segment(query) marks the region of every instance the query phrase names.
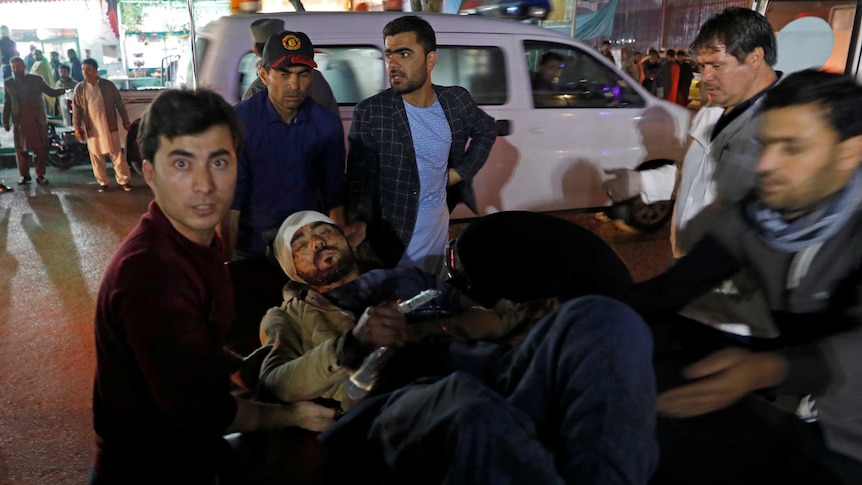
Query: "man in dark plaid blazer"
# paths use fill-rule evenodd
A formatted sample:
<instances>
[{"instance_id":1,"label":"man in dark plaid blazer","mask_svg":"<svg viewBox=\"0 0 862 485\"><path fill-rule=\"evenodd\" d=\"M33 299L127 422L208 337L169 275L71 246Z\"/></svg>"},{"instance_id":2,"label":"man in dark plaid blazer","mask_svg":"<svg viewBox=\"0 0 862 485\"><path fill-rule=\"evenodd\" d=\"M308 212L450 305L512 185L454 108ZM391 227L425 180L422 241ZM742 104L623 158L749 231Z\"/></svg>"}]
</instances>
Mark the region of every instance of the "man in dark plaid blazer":
<instances>
[{"instance_id":1,"label":"man in dark plaid blazer","mask_svg":"<svg viewBox=\"0 0 862 485\"><path fill-rule=\"evenodd\" d=\"M384 27L386 65L391 88L362 101L356 106L348 139L347 186L347 203L349 222L366 222L368 238L358 249L359 258L376 267L418 266L432 273L441 269L448 231L449 211L461 201L476 212L476 202L471 180L485 162L496 137L494 120L480 109L465 88L433 86L429 75L437 60L435 32L426 21L416 16L404 16L391 22ZM448 126L441 126L444 116Z\"/></svg>"}]
</instances>

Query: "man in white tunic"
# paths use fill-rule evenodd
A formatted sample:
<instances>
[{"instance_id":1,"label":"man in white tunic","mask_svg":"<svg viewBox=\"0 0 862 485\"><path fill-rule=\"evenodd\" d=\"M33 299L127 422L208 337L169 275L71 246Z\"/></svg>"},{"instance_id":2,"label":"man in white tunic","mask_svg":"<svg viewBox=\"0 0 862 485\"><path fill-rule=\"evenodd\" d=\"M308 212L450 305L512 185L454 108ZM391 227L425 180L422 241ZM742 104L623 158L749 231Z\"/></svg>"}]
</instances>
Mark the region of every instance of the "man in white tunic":
<instances>
[{"instance_id":1,"label":"man in white tunic","mask_svg":"<svg viewBox=\"0 0 862 485\"><path fill-rule=\"evenodd\" d=\"M121 144L119 135L118 114L122 120L122 126L126 131L131 127L125 106L118 90L113 83L98 76L98 65L94 59L85 59L82 63L84 82L79 83L74 90L73 103L73 122L76 138L87 143L95 178L99 186L99 192L105 192L108 188L108 176L104 155L109 155L112 163L117 184L126 191L133 189L129 183L130 173Z\"/></svg>"}]
</instances>

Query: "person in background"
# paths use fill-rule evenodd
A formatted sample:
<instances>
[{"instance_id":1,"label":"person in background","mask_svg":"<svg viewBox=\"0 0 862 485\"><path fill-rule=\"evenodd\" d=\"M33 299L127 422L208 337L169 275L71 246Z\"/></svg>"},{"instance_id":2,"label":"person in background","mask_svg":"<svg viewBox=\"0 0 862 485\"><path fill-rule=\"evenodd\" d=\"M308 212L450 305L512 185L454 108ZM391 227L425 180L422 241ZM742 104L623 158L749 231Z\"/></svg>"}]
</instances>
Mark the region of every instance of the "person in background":
<instances>
[{"instance_id":1,"label":"person in background","mask_svg":"<svg viewBox=\"0 0 862 485\"><path fill-rule=\"evenodd\" d=\"M384 27L385 61L391 88L356 104L348 138L347 185L349 222L366 222L368 238L359 248L360 259L372 265L382 267L417 266L432 274L442 271L445 248L448 241L449 211L462 201L476 213L476 202L471 180L484 164L496 139L495 121L479 108L467 90L459 86L445 87L432 85L431 73L437 63L436 34L428 22L417 16L404 16L391 21Z\"/></svg>"},{"instance_id":2,"label":"person in background","mask_svg":"<svg viewBox=\"0 0 862 485\"><path fill-rule=\"evenodd\" d=\"M613 64L616 65L616 61L611 51L610 46L610 41L606 40L601 44L600 53L606 58Z\"/></svg>"},{"instance_id":3,"label":"person in background","mask_svg":"<svg viewBox=\"0 0 862 485\"><path fill-rule=\"evenodd\" d=\"M55 89L46 84L41 77L33 74L27 74L25 62L19 56L11 59L12 76L4 81L3 127L8 132L14 124L13 134L17 165L20 177L18 185L31 183L30 168L30 152L32 152L37 184L46 185L49 180L45 177L48 145L47 134L47 121L42 94L59 96L66 92L62 89Z\"/></svg>"},{"instance_id":4,"label":"person in background","mask_svg":"<svg viewBox=\"0 0 862 485\"><path fill-rule=\"evenodd\" d=\"M260 58L265 45L270 36L280 33L284 31L284 21L280 19L265 18L254 21L250 27L254 43L252 52ZM308 96L320 105L328 109L338 116L340 116L339 108L330 86L319 70L314 69L314 75L308 90ZM259 91L264 90L266 87L260 75L249 85L241 100L246 100ZM263 68L262 61L258 61L258 73Z\"/></svg>"},{"instance_id":5,"label":"person in background","mask_svg":"<svg viewBox=\"0 0 862 485\"><path fill-rule=\"evenodd\" d=\"M81 61L78 57L77 52L73 49L68 49L67 53L69 64L71 68L71 77L76 81L80 82L84 80L82 69L82 65ZM89 55L84 58L90 58Z\"/></svg>"},{"instance_id":6,"label":"person in background","mask_svg":"<svg viewBox=\"0 0 862 485\"><path fill-rule=\"evenodd\" d=\"M644 74L644 78L642 82L643 87L654 95L657 95L659 84L659 72L661 68L662 62L658 52L655 48L650 48L648 51L648 58L642 62L642 67Z\"/></svg>"},{"instance_id":7,"label":"person in background","mask_svg":"<svg viewBox=\"0 0 862 485\"><path fill-rule=\"evenodd\" d=\"M4 80L12 76L11 64L10 63L12 58L19 56L16 42L11 37L11 32L8 26L4 25L0 25L0 65L2 65L2 75Z\"/></svg>"},{"instance_id":8,"label":"person in background","mask_svg":"<svg viewBox=\"0 0 862 485\"><path fill-rule=\"evenodd\" d=\"M49 63L51 67L52 71L52 75L55 80L59 79L59 67L61 63L58 52L53 51L49 53L50 57Z\"/></svg>"},{"instance_id":9,"label":"person in background","mask_svg":"<svg viewBox=\"0 0 862 485\"><path fill-rule=\"evenodd\" d=\"M676 103L682 106L688 106L691 83L694 78L694 73L699 71L696 64L687 58L687 51L683 49L676 50L677 57L677 61L679 65L679 79Z\"/></svg>"},{"instance_id":10,"label":"person in background","mask_svg":"<svg viewBox=\"0 0 862 485\"><path fill-rule=\"evenodd\" d=\"M49 86L55 86L55 78L52 72L51 66L48 60L44 58L42 51L37 49L33 52L34 56L34 62L30 70L31 74L39 75L45 82ZM49 116L56 116L55 105L55 97L44 95L44 101L46 110Z\"/></svg>"},{"instance_id":11,"label":"person in background","mask_svg":"<svg viewBox=\"0 0 862 485\"><path fill-rule=\"evenodd\" d=\"M635 52L632 57L622 64L623 70L633 78L637 83L642 84L644 78L643 63L642 65L643 57L643 52Z\"/></svg>"},{"instance_id":12,"label":"person in background","mask_svg":"<svg viewBox=\"0 0 862 485\"><path fill-rule=\"evenodd\" d=\"M35 63L35 58L34 53L37 47L35 44L31 43L29 46L29 52L24 58L26 70L28 72L30 72L34 63Z\"/></svg>"},{"instance_id":13,"label":"person in background","mask_svg":"<svg viewBox=\"0 0 862 485\"><path fill-rule=\"evenodd\" d=\"M331 424L334 412L307 401L278 406L238 398L231 393L230 369L223 345L233 311L230 280L223 262L223 244L215 229L230 206L237 174L237 153L242 142L241 128L233 108L212 91L169 90L159 95L148 109L139 132L144 178L155 196L148 209L117 250L107 268L98 295L95 318L96 359L93 410L96 449L89 485L173 483L194 484L239 484L246 483L223 434L298 426L319 432Z\"/></svg>"},{"instance_id":14,"label":"person in background","mask_svg":"<svg viewBox=\"0 0 862 485\"><path fill-rule=\"evenodd\" d=\"M71 78L70 71L70 67L64 64L60 64L58 68L59 76L56 82L56 86L55 87L59 88L70 89L74 89L78 83L73 79Z\"/></svg>"},{"instance_id":15,"label":"person in background","mask_svg":"<svg viewBox=\"0 0 862 485\"><path fill-rule=\"evenodd\" d=\"M562 68L564 59L562 55L552 51L548 51L543 54L540 59L537 71L531 75L531 86L533 91L554 91L557 87L557 80Z\"/></svg>"},{"instance_id":16,"label":"person in background","mask_svg":"<svg viewBox=\"0 0 862 485\"><path fill-rule=\"evenodd\" d=\"M73 95L73 123L77 140L87 143L94 175L98 185L98 191L102 193L108 190L108 176L105 159L105 155L109 156L114 168L114 174L117 184L127 192L133 190L129 182L131 177L129 169L121 143L119 133L118 115L122 122L122 127L127 131L131 126L125 106L118 89L112 82L98 77L98 65L94 59L85 59L83 63L83 73L85 80L76 85Z\"/></svg>"},{"instance_id":17,"label":"person in background","mask_svg":"<svg viewBox=\"0 0 862 485\"><path fill-rule=\"evenodd\" d=\"M679 81L680 68L676 58L676 52L672 49L668 49L662 62L659 72L658 82L660 90L660 97L671 102L676 103Z\"/></svg>"}]
</instances>

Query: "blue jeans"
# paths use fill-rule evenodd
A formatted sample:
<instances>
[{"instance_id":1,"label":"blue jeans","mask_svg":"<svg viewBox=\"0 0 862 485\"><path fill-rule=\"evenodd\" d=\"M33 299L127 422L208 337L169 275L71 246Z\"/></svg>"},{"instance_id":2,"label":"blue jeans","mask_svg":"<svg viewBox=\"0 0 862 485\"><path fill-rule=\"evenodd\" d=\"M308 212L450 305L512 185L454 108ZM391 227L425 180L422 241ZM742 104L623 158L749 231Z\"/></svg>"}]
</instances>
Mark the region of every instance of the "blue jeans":
<instances>
[{"instance_id":1,"label":"blue jeans","mask_svg":"<svg viewBox=\"0 0 862 485\"><path fill-rule=\"evenodd\" d=\"M658 448L655 437L655 379L651 363L652 345L650 334L642 319L625 305L605 297L586 297L572 300L537 324L523 343L500 358L494 358L494 344L452 345L450 361L457 371L438 381L419 381L392 394L373 423L368 438L381 445L387 468L393 472L393 483L446 483L450 484L519 483L647 484L658 462Z\"/></svg>"}]
</instances>

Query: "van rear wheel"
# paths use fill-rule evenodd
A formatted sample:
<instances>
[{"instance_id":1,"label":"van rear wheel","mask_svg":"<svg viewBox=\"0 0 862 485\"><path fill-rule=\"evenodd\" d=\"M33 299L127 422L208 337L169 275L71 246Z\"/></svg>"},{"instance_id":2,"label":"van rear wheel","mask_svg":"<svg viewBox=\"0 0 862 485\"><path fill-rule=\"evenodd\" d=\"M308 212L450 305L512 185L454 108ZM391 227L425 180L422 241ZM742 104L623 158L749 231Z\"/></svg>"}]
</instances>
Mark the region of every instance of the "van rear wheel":
<instances>
[{"instance_id":1,"label":"van rear wheel","mask_svg":"<svg viewBox=\"0 0 862 485\"><path fill-rule=\"evenodd\" d=\"M657 231L664 227L670 219L673 211L674 200L656 202L652 204L645 204L639 196L628 201L614 205L606 211L609 217L615 220L616 225L629 232L646 234Z\"/></svg>"},{"instance_id":2,"label":"van rear wheel","mask_svg":"<svg viewBox=\"0 0 862 485\"><path fill-rule=\"evenodd\" d=\"M629 200L615 204L605 211L608 217L614 220L616 225L629 232L636 233L649 233L657 231L664 227L670 219L673 212L674 200L661 201L651 204L646 204L639 196ZM668 160L653 160L643 163L634 169L638 171L654 169L666 165L675 163Z\"/></svg>"}]
</instances>

